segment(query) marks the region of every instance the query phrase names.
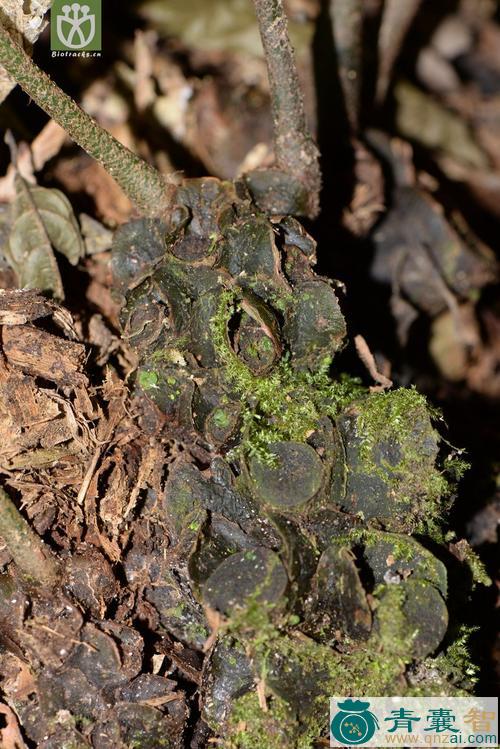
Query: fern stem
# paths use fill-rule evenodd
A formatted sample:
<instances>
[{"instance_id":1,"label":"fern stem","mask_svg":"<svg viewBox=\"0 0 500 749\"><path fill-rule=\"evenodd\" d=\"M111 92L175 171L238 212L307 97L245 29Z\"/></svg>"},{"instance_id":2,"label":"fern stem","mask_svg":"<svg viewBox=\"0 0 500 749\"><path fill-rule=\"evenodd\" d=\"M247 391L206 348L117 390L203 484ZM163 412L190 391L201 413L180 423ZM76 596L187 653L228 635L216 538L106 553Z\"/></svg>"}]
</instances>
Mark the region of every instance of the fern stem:
<instances>
[{"instance_id":1,"label":"fern stem","mask_svg":"<svg viewBox=\"0 0 500 749\"><path fill-rule=\"evenodd\" d=\"M40 69L14 40L0 21L0 63L7 72L42 109L64 128L70 137L105 168L140 211L149 216L163 215L168 209L174 186L169 184L159 172L116 140L111 134L102 128L67 95Z\"/></svg>"},{"instance_id":2,"label":"fern stem","mask_svg":"<svg viewBox=\"0 0 500 749\"><path fill-rule=\"evenodd\" d=\"M272 106L274 133L274 147L277 166L304 183L310 196L310 213L311 217L317 214L319 207L319 194L321 186L321 175L319 163L319 152L309 133L293 49L289 40L287 19L283 6L282 0L253 0L255 8L268 71Z\"/></svg>"}]
</instances>

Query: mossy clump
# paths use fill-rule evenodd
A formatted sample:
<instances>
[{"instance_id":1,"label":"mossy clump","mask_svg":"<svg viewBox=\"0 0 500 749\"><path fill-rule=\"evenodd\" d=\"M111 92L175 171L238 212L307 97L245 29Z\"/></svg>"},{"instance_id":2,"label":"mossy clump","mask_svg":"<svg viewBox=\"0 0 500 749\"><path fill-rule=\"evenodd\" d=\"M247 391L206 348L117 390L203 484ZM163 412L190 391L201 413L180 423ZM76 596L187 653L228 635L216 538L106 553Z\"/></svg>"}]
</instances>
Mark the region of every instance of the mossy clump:
<instances>
[{"instance_id":1,"label":"mossy clump","mask_svg":"<svg viewBox=\"0 0 500 749\"><path fill-rule=\"evenodd\" d=\"M405 485L411 476L411 483L422 482L421 492L426 495L427 502L434 504L449 493L449 486L447 480L435 467L436 448L439 442L439 435L431 424L430 418L436 420L441 418L439 411L431 407L424 396L413 387L387 392L375 393L363 400L360 405L356 428L361 444L360 458L364 470L377 473L390 480L396 494L402 491L404 500ZM394 464L383 457L379 459L376 453L378 444L386 442L399 450L399 459Z\"/></svg>"},{"instance_id":2,"label":"mossy clump","mask_svg":"<svg viewBox=\"0 0 500 749\"><path fill-rule=\"evenodd\" d=\"M312 749L317 738L327 735L328 701L332 695L400 694L426 688L447 695L459 688L438 669L439 650L448 626L446 567L411 532L443 538L452 485L439 464L439 436L433 424L439 417L414 388L372 393L353 378L332 374L334 355L344 346L346 327L332 283L314 273L315 244L299 223L287 216L270 219L255 207L245 185L206 179L188 181L178 189L170 222L135 221L117 231L112 263L123 303L121 319L125 337L135 346L140 362L135 382L146 420L181 446L169 465L164 495L158 506L168 525L170 548L147 599L157 613L161 627L193 649L203 649L202 637L216 621L215 644L206 657L200 689L203 718L230 749Z\"/></svg>"},{"instance_id":3,"label":"mossy clump","mask_svg":"<svg viewBox=\"0 0 500 749\"><path fill-rule=\"evenodd\" d=\"M258 458L271 465L276 463L276 458L270 449L270 444L282 441L305 442L307 438L317 427L321 417L327 415L334 418L350 403L366 391L357 379L344 375L334 381L328 374L332 358L327 354L317 371L306 371L294 369L289 355L284 355L273 371L264 376L256 375L238 359L230 345L227 333L230 320L239 309L237 298L233 291L227 290L221 294L218 310L211 320L214 344L220 360L224 367L224 375L243 403L242 441L238 450L246 455Z\"/></svg>"},{"instance_id":4,"label":"mossy clump","mask_svg":"<svg viewBox=\"0 0 500 749\"><path fill-rule=\"evenodd\" d=\"M268 619L265 612L253 610L247 625L240 617L234 629L254 666L255 682L261 683L261 694L267 696L265 712L254 688L234 701L228 724L231 739L227 746L244 749L256 746L273 749L277 729L271 728L276 723L286 734L287 746L297 749L310 749L319 737L327 735L328 702L331 695L378 696L398 694L409 695L459 696L465 693L463 685L473 686L475 670L470 661L467 646L468 632L462 632L445 652L434 658L430 657L418 663L414 657L414 644L419 635L419 621L409 620L407 614L408 590L401 585L379 585L374 592L377 625L368 641L361 645L344 640L342 653L296 632L286 634ZM269 744L262 730L263 726L269 727Z\"/></svg>"},{"instance_id":5,"label":"mossy clump","mask_svg":"<svg viewBox=\"0 0 500 749\"><path fill-rule=\"evenodd\" d=\"M341 503L346 510L359 513L364 519L379 519L388 529L424 532L430 524L438 526L450 503L449 499L453 484L443 470L438 467L439 435L431 422L440 416L414 388L401 388L395 391L375 393L357 400L340 416L339 425L346 448L347 462L350 467L345 498Z\"/></svg>"},{"instance_id":6,"label":"mossy clump","mask_svg":"<svg viewBox=\"0 0 500 749\"><path fill-rule=\"evenodd\" d=\"M234 702L227 728L227 738L224 743L225 749L280 749L296 745L297 737L297 723L287 703L278 697L273 697L267 701L265 711L260 703L256 692L248 692Z\"/></svg>"}]
</instances>

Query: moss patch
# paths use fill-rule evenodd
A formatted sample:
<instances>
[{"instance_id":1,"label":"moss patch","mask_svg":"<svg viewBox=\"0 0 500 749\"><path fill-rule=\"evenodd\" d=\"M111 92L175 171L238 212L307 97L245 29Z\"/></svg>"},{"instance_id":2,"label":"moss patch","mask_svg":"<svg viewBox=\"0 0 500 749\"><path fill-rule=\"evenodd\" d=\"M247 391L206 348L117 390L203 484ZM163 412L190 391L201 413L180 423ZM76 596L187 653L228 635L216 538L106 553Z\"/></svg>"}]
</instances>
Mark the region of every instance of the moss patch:
<instances>
[{"instance_id":1,"label":"moss patch","mask_svg":"<svg viewBox=\"0 0 500 749\"><path fill-rule=\"evenodd\" d=\"M226 290L221 296L217 313L211 320L214 345L228 381L240 398L243 405L243 443L238 449L248 456L255 456L272 466L276 461L268 446L273 442L287 441L304 442L309 434L317 428L319 418L324 415L335 417L340 411L366 391L358 380L344 376L337 381L332 381L328 374L331 359L326 360L321 370L315 373L294 371L285 355L270 374L263 376L255 375L234 353L228 340L228 327L231 317L237 310L237 299L232 291Z\"/></svg>"},{"instance_id":2,"label":"moss patch","mask_svg":"<svg viewBox=\"0 0 500 749\"><path fill-rule=\"evenodd\" d=\"M296 746L296 735L298 726L292 712L286 702L278 697L274 696L268 702L266 712L259 704L257 693L249 692L235 701L227 729L228 738L224 745L228 749L279 749Z\"/></svg>"},{"instance_id":3,"label":"moss patch","mask_svg":"<svg viewBox=\"0 0 500 749\"><path fill-rule=\"evenodd\" d=\"M414 506L417 511L422 531L430 520L440 518L444 508L442 500L449 496L451 490L449 482L443 472L436 468L435 463L440 437L431 424L431 418L440 418L439 412L428 404L426 398L413 387L408 389L402 388L391 392L372 394L356 404L356 435L360 442L359 458L361 471L369 475L374 475L389 485L393 499L407 506ZM391 460L387 459L386 455L391 455Z\"/></svg>"},{"instance_id":4,"label":"moss patch","mask_svg":"<svg viewBox=\"0 0 500 749\"><path fill-rule=\"evenodd\" d=\"M153 371L146 371L144 370L139 372L138 379L138 383L140 387L144 390L154 389L158 388L158 374Z\"/></svg>"}]
</instances>

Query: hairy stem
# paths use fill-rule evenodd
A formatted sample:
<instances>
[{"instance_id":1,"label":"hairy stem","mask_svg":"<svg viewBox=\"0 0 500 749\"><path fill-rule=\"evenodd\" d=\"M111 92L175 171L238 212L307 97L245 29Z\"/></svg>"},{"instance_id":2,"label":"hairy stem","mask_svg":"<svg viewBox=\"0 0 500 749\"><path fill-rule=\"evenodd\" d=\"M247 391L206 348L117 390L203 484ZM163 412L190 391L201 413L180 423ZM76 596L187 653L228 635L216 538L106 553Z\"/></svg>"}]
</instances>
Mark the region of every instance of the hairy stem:
<instances>
[{"instance_id":1,"label":"hairy stem","mask_svg":"<svg viewBox=\"0 0 500 749\"><path fill-rule=\"evenodd\" d=\"M40 538L30 527L18 510L6 492L0 487L0 538L4 541L20 572L31 580L44 585L50 585L56 582L58 575L58 569L57 564Z\"/></svg>"},{"instance_id":2,"label":"hairy stem","mask_svg":"<svg viewBox=\"0 0 500 749\"><path fill-rule=\"evenodd\" d=\"M289 39L286 15L284 11L282 0L254 0L255 8L268 70L273 115L275 156L278 167L304 183L309 193L309 213L312 217L318 213L321 182L318 150L309 133L293 50Z\"/></svg>"},{"instance_id":3,"label":"hairy stem","mask_svg":"<svg viewBox=\"0 0 500 749\"><path fill-rule=\"evenodd\" d=\"M104 167L140 211L150 216L160 215L168 210L171 195L174 188L168 184L160 173L116 140L112 135L102 128L67 95L42 71L33 62L20 46L15 42L1 22L0 17L0 63L8 73L40 107L65 129L68 135Z\"/></svg>"}]
</instances>

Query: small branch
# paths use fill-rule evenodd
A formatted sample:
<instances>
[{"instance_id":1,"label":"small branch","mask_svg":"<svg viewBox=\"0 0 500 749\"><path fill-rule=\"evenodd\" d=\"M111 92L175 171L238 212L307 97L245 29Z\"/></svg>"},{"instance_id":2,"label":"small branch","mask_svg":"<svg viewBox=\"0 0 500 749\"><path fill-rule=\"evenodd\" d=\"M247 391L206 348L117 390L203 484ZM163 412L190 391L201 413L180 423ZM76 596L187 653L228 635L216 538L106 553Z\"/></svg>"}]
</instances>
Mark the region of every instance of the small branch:
<instances>
[{"instance_id":1,"label":"small branch","mask_svg":"<svg viewBox=\"0 0 500 749\"><path fill-rule=\"evenodd\" d=\"M362 61L362 29L363 13L362 0L330 0L330 15L332 21L336 52L339 68L339 74L342 87L347 115L352 129L356 132L358 127L360 100Z\"/></svg>"},{"instance_id":2,"label":"small branch","mask_svg":"<svg viewBox=\"0 0 500 749\"><path fill-rule=\"evenodd\" d=\"M313 141L308 128L294 54L288 34L287 18L283 8L282 0L253 0L258 21L268 72L271 96L274 131L274 147L277 166L304 184L309 194L309 214L312 218L318 213L321 178L318 149Z\"/></svg>"},{"instance_id":3,"label":"small branch","mask_svg":"<svg viewBox=\"0 0 500 749\"><path fill-rule=\"evenodd\" d=\"M379 64L376 97L378 103L382 105L388 90L394 64L401 50L404 40L412 22L420 6L421 0L387 0L384 7L378 42Z\"/></svg>"},{"instance_id":4,"label":"small branch","mask_svg":"<svg viewBox=\"0 0 500 749\"><path fill-rule=\"evenodd\" d=\"M371 376L378 385L383 389L391 388L393 384L392 380L391 380L378 370L378 367L374 357L366 341L363 336L358 334L354 339L356 350L360 359L365 366Z\"/></svg>"},{"instance_id":5,"label":"small branch","mask_svg":"<svg viewBox=\"0 0 500 749\"><path fill-rule=\"evenodd\" d=\"M30 527L18 510L6 492L0 487L0 537L5 543L15 563L22 574L31 580L43 585L52 585L58 579L58 568L48 549L40 538Z\"/></svg>"},{"instance_id":6,"label":"small branch","mask_svg":"<svg viewBox=\"0 0 500 749\"><path fill-rule=\"evenodd\" d=\"M0 64L34 101L62 127L74 141L106 169L141 212L152 217L167 212L174 187L168 184L160 173L116 140L112 135L102 128L69 97L42 71L33 62L20 46L16 43L2 24L0 19Z\"/></svg>"}]
</instances>

